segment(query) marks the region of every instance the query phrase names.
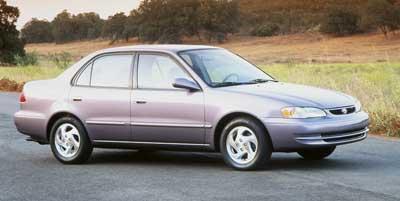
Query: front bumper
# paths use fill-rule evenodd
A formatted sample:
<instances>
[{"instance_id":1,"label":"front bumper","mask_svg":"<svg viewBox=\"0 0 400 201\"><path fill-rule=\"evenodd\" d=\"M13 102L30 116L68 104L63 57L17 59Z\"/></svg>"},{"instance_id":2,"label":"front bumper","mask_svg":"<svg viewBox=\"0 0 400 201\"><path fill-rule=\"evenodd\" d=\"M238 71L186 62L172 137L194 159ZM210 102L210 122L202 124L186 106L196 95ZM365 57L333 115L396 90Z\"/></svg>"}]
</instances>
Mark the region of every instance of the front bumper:
<instances>
[{"instance_id":1,"label":"front bumper","mask_svg":"<svg viewBox=\"0 0 400 201\"><path fill-rule=\"evenodd\" d=\"M308 148L332 146L356 142L364 139L367 137L368 133L369 118L367 113L363 112L359 112L348 115L332 115L325 118L315 119L295 119L273 118L266 118L262 120L268 130L275 151L294 151Z\"/></svg>"}]
</instances>

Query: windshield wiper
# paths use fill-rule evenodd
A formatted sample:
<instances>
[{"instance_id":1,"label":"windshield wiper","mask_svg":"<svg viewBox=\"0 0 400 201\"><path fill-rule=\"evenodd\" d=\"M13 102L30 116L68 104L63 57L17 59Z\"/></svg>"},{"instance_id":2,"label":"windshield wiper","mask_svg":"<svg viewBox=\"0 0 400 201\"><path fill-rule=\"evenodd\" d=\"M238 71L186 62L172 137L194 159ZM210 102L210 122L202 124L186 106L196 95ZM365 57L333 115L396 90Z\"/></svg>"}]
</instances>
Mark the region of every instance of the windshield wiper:
<instances>
[{"instance_id":1,"label":"windshield wiper","mask_svg":"<svg viewBox=\"0 0 400 201\"><path fill-rule=\"evenodd\" d=\"M229 86L246 85L257 84L261 83L272 82L279 82L275 80L265 79L255 79L253 80L252 80L248 82L226 82L216 83L212 85L215 87L225 87Z\"/></svg>"},{"instance_id":2,"label":"windshield wiper","mask_svg":"<svg viewBox=\"0 0 400 201\"><path fill-rule=\"evenodd\" d=\"M216 87L220 87L233 86L240 85L249 84L253 84L255 83L245 82L220 82L222 83L217 83L212 86Z\"/></svg>"},{"instance_id":3,"label":"windshield wiper","mask_svg":"<svg viewBox=\"0 0 400 201\"><path fill-rule=\"evenodd\" d=\"M255 79L250 82L259 83L274 82L278 82L278 81L270 79Z\"/></svg>"}]
</instances>

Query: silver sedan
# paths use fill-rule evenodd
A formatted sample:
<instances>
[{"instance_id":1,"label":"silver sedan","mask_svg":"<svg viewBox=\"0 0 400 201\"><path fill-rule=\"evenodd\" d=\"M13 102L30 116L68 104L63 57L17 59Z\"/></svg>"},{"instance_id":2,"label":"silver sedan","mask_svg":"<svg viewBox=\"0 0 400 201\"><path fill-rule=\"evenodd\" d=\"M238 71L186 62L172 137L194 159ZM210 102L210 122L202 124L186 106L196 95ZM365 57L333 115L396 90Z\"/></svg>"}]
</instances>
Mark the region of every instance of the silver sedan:
<instances>
[{"instance_id":1,"label":"silver sedan","mask_svg":"<svg viewBox=\"0 0 400 201\"><path fill-rule=\"evenodd\" d=\"M53 153L58 160L66 164L83 163L89 158L94 147L111 148L156 149L183 149L221 152L226 163L234 168L242 170L254 169L266 166L273 152L298 152L303 158L314 160L322 159L330 155L338 145L356 142L366 138L368 131L368 115L362 111L360 102L351 96L339 92L313 87L280 82L240 57L224 49L207 46L167 45L144 45L107 49L91 54L75 64L55 79L29 82L25 85L20 97L21 109L15 115L15 124L20 132L29 136L29 140L50 145Z\"/></svg>"}]
</instances>

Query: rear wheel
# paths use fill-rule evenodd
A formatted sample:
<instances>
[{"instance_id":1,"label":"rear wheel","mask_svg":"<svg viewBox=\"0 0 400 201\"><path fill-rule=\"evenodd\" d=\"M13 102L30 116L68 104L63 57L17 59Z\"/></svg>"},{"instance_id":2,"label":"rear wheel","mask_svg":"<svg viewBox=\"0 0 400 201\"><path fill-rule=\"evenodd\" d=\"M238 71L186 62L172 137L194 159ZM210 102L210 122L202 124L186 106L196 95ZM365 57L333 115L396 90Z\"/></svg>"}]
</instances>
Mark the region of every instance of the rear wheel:
<instances>
[{"instance_id":1,"label":"rear wheel","mask_svg":"<svg viewBox=\"0 0 400 201\"><path fill-rule=\"evenodd\" d=\"M51 149L56 159L65 164L78 164L86 162L89 158L92 152L93 148L87 135L86 131L81 123L76 119L72 117L63 117L55 122L52 128L50 135L50 141Z\"/></svg>"},{"instance_id":2,"label":"rear wheel","mask_svg":"<svg viewBox=\"0 0 400 201\"><path fill-rule=\"evenodd\" d=\"M230 166L236 169L241 170L249 170L262 168L270 158L272 153L272 148L271 143L263 126L256 121L250 118L238 118L233 120L227 124L222 132L222 136L220 140L220 149L223 156L225 162Z\"/></svg>"},{"instance_id":3,"label":"rear wheel","mask_svg":"<svg viewBox=\"0 0 400 201\"><path fill-rule=\"evenodd\" d=\"M304 159L309 160L321 160L327 157L333 153L336 148L335 146L331 147L321 148L316 148L299 151L298 154L304 158Z\"/></svg>"}]
</instances>

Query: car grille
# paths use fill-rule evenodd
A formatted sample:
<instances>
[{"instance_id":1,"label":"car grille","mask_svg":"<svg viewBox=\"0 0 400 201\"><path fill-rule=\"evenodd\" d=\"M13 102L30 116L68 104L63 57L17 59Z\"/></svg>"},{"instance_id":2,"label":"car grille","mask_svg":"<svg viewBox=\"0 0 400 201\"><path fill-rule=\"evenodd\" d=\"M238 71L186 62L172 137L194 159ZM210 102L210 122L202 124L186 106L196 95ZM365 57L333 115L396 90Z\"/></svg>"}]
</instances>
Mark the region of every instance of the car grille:
<instances>
[{"instance_id":1,"label":"car grille","mask_svg":"<svg viewBox=\"0 0 400 201\"><path fill-rule=\"evenodd\" d=\"M354 113L356 110L357 109L353 106L349 107L345 107L339 108L329 109L329 112L334 115L345 115Z\"/></svg>"},{"instance_id":2,"label":"car grille","mask_svg":"<svg viewBox=\"0 0 400 201\"><path fill-rule=\"evenodd\" d=\"M304 144L312 144L316 145L321 144L339 144L352 142L364 139L367 135L369 130L368 128L364 128L360 130L351 130L339 132L321 133L323 134L308 136L302 136L296 137L296 140Z\"/></svg>"}]
</instances>

